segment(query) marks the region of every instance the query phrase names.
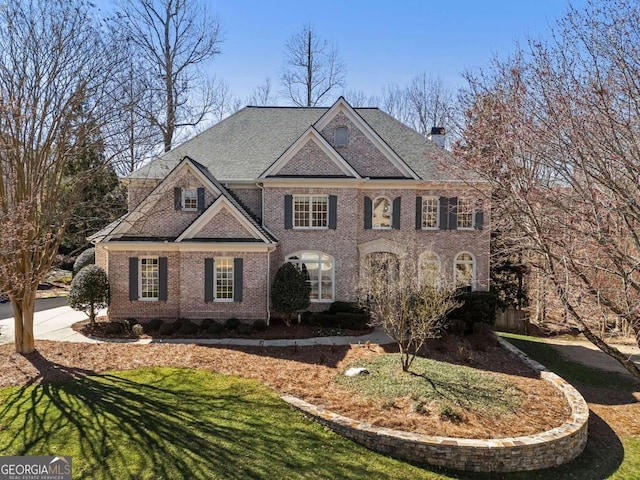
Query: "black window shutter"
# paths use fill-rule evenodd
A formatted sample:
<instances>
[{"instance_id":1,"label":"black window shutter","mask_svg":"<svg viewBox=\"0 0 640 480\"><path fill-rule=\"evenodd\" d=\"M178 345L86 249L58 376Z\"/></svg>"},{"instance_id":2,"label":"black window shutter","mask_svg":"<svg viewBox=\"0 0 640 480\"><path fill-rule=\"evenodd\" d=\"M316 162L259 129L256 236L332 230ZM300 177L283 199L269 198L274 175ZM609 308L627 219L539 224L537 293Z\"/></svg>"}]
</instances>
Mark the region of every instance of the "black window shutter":
<instances>
[{"instance_id":1,"label":"black window shutter","mask_svg":"<svg viewBox=\"0 0 640 480\"><path fill-rule=\"evenodd\" d=\"M179 187L175 187L174 190L174 206L175 210L181 210L182 208L182 189Z\"/></svg>"},{"instance_id":2,"label":"black window shutter","mask_svg":"<svg viewBox=\"0 0 640 480\"><path fill-rule=\"evenodd\" d=\"M329 214L328 225L329 229L336 229L337 225L337 195L329 195L328 199L329 201Z\"/></svg>"},{"instance_id":3,"label":"black window shutter","mask_svg":"<svg viewBox=\"0 0 640 480\"><path fill-rule=\"evenodd\" d=\"M416 230L421 230L422 228L422 204L423 206L422 197L417 195L416 200L416 221L415 226Z\"/></svg>"},{"instance_id":4,"label":"black window shutter","mask_svg":"<svg viewBox=\"0 0 640 480\"><path fill-rule=\"evenodd\" d=\"M159 294L158 299L161 301L166 301L168 297L168 266L167 257L159 257L158 261L159 273Z\"/></svg>"},{"instance_id":5,"label":"black window shutter","mask_svg":"<svg viewBox=\"0 0 640 480\"><path fill-rule=\"evenodd\" d=\"M449 198L449 215L448 226L450 230L457 230L457 197Z\"/></svg>"},{"instance_id":6,"label":"black window shutter","mask_svg":"<svg viewBox=\"0 0 640 480\"><path fill-rule=\"evenodd\" d=\"M401 207L401 197L397 197L393 200L392 215L392 228L400 230Z\"/></svg>"},{"instance_id":7,"label":"black window shutter","mask_svg":"<svg viewBox=\"0 0 640 480\"><path fill-rule=\"evenodd\" d=\"M198 189L197 187L197 208L199 212L203 212L205 208L205 190L203 187L199 187Z\"/></svg>"},{"instance_id":8,"label":"black window shutter","mask_svg":"<svg viewBox=\"0 0 640 480\"><path fill-rule=\"evenodd\" d=\"M448 213L449 205L449 199L446 197L439 197L439 230L448 230L448 221L449 217Z\"/></svg>"},{"instance_id":9,"label":"black window shutter","mask_svg":"<svg viewBox=\"0 0 640 480\"><path fill-rule=\"evenodd\" d=\"M364 229L372 229L372 199L369 197L365 196L364 199Z\"/></svg>"},{"instance_id":10,"label":"black window shutter","mask_svg":"<svg viewBox=\"0 0 640 480\"><path fill-rule=\"evenodd\" d=\"M205 288L204 297L206 302L210 302L214 300L214 266L215 266L213 258L205 258L205 275L204 290Z\"/></svg>"},{"instance_id":11,"label":"black window shutter","mask_svg":"<svg viewBox=\"0 0 640 480\"><path fill-rule=\"evenodd\" d=\"M284 227L286 229L293 229L293 217L292 219L293 214L292 210L293 210L293 195L284 195Z\"/></svg>"},{"instance_id":12,"label":"black window shutter","mask_svg":"<svg viewBox=\"0 0 640 480\"><path fill-rule=\"evenodd\" d=\"M243 258L234 258L234 288L233 290L234 302L241 302L243 299Z\"/></svg>"},{"instance_id":13,"label":"black window shutter","mask_svg":"<svg viewBox=\"0 0 640 480\"><path fill-rule=\"evenodd\" d=\"M478 230L483 230L484 218L484 212L481 210L475 212L475 223L474 228Z\"/></svg>"},{"instance_id":14,"label":"black window shutter","mask_svg":"<svg viewBox=\"0 0 640 480\"><path fill-rule=\"evenodd\" d=\"M139 260L138 257L129 257L129 301L135 301L139 299L138 286L138 264Z\"/></svg>"}]
</instances>

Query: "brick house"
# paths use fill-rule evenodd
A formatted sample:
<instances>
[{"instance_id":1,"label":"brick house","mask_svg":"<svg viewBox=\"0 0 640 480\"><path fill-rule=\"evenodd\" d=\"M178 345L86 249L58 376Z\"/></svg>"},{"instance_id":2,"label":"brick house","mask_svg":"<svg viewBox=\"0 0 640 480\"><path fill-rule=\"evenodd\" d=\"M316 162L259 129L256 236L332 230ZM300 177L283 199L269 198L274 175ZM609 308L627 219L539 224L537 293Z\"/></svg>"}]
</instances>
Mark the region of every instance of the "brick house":
<instances>
[{"instance_id":1,"label":"brick house","mask_svg":"<svg viewBox=\"0 0 640 480\"><path fill-rule=\"evenodd\" d=\"M113 319L166 317L223 319L234 317L249 320L270 318L269 284L279 266L288 261L307 268L312 291L312 309L324 309L335 300L355 300L355 287L364 261L382 252L416 260L423 281L432 281L441 274L467 289L488 290L489 279L489 212L476 190L483 185L457 179L443 165L456 160L449 152L376 108L352 108L342 97L330 108L246 107L128 176L129 213L91 237L96 247L96 261L108 271L111 288L110 314Z\"/></svg>"}]
</instances>

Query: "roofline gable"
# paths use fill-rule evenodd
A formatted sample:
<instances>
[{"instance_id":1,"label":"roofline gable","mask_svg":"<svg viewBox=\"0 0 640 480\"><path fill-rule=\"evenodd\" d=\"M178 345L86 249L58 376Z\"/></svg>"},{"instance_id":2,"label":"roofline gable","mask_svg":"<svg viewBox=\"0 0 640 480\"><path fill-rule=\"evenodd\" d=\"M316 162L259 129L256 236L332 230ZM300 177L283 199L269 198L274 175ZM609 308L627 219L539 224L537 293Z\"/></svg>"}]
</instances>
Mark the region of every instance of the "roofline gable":
<instances>
[{"instance_id":1,"label":"roofline gable","mask_svg":"<svg viewBox=\"0 0 640 480\"><path fill-rule=\"evenodd\" d=\"M281 169L310 141L314 141L336 166L348 177L361 178L354 168L350 165L320 133L316 128L312 125L294 142L281 154L279 158L268 167L259 177L260 180L276 174Z\"/></svg>"},{"instance_id":2,"label":"roofline gable","mask_svg":"<svg viewBox=\"0 0 640 480\"><path fill-rule=\"evenodd\" d=\"M210 221L225 207L232 215L255 239L259 239L266 243L271 243L269 239L258 230L236 207L226 196L220 195L209 207L206 211L202 213L199 217L186 228L175 241L177 243L192 238Z\"/></svg>"},{"instance_id":3,"label":"roofline gable","mask_svg":"<svg viewBox=\"0 0 640 480\"><path fill-rule=\"evenodd\" d=\"M166 193L172 186L172 181L184 168L188 168L192 174L199 178L204 186L206 186L217 195L222 195L222 190L203 173L194 160L186 156L173 168L145 198L136 208L124 216L115 227L105 238L106 241L114 235L123 235L132 227L135 222L141 218L151 210L159 200L162 194Z\"/></svg>"},{"instance_id":4,"label":"roofline gable","mask_svg":"<svg viewBox=\"0 0 640 480\"><path fill-rule=\"evenodd\" d=\"M345 99L342 95L316 122L313 126L319 131L325 128L330 122L339 112L343 112L351 122L358 126L364 134L385 156L398 170L408 177L415 179L420 179L419 175L405 162L400 157L388 144L355 110Z\"/></svg>"}]
</instances>

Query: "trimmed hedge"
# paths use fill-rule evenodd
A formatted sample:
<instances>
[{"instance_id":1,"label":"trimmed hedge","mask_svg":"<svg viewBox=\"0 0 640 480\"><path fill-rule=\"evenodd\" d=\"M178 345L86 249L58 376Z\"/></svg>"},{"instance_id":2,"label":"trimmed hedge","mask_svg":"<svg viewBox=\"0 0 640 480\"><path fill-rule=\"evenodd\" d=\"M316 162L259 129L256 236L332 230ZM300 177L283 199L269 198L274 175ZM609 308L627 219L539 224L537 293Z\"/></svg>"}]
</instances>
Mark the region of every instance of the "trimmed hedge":
<instances>
[{"instance_id":1,"label":"trimmed hedge","mask_svg":"<svg viewBox=\"0 0 640 480\"><path fill-rule=\"evenodd\" d=\"M215 335L220 334L226 330L225 326L221 323L213 321L208 325L207 329L207 333Z\"/></svg>"},{"instance_id":2,"label":"trimmed hedge","mask_svg":"<svg viewBox=\"0 0 640 480\"><path fill-rule=\"evenodd\" d=\"M95 248L93 247L85 250L78 256L73 265L73 274L74 276L84 267L88 265L95 264Z\"/></svg>"},{"instance_id":3,"label":"trimmed hedge","mask_svg":"<svg viewBox=\"0 0 640 480\"><path fill-rule=\"evenodd\" d=\"M457 299L463 304L454 310L448 315L449 323L452 324L464 322L464 334L471 334L473 331L473 325L476 323L483 323L493 326L496 320L497 298L495 293L486 291L476 291L472 292L464 292L457 295Z\"/></svg>"},{"instance_id":4,"label":"trimmed hedge","mask_svg":"<svg viewBox=\"0 0 640 480\"><path fill-rule=\"evenodd\" d=\"M165 322L167 323L162 323L158 330L158 334L161 335L172 335L177 330L178 326L176 323L170 322Z\"/></svg>"},{"instance_id":5,"label":"trimmed hedge","mask_svg":"<svg viewBox=\"0 0 640 480\"><path fill-rule=\"evenodd\" d=\"M354 330L362 330L369 327L369 316L363 313L341 313L331 314L326 312L313 314L307 319L308 325L319 326L325 328L336 328Z\"/></svg>"},{"instance_id":6,"label":"trimmed hedge","mask_svg":"<svg viewBox=\"0 0 640 480\"><path fill-rule=\"evenodd\" d=\"M267 324L265 320L255 320L253 323L253 329L258 332L262 332L266 331L267 328Z\"/></svg>"},{"instance_id":7,"label":"trimmed hedge","mask_svg":"<svg viewBox=\"0 0 640 480\"><path fill-rule=\"evenodd\" d=\"M157 333L162 325L164 324L163 320L159 318L155 318L151 320L142 324L143 326L144 332L147 334L153 333Z\"/></svg>"},{"instance_id":8,"label":"trimmed hedge","mask_svg":"<svg viewBox=\"0 0 640 480\"><path fill-rule=\"evenodd\" d=\"M228 330L235 330L241 323L239 319L235 318L230 318L226 320L225 324L225 328Z\"/></svg>"},{"instance_id":9,"label":"trimmed hedge","mask_svg":"<svg viewBox=\"0 0 640 480\"><path fill-rule=\"evenodd\" d=\"M237 333L241 335L251 335L254 331L252 324L242 323L236 328Z\"/></svg>"},{"instance_id":10,"label":"trimmed hedge","mask_svg":"<svg viewBox=\"0 0 640 480\"><path fill-rule=\"evenodd\" d=\"M178 334L189 335L194 335L198 333L200 329L200 327L196 324L188 320L180 324L180 325L177 330Z\"/></svg>"},{"instance_id":11,"label":"trimmed hedge","mask_svg":"<svg viewBox=\"0 0 640 480\"><path fill-rule=\"evenodd\" d=\"M337 301L332 303L328 310L330 314L346 313L349 314L366 314L366 312L357 302L351 302Z\"/></svg>"}]
</instances>

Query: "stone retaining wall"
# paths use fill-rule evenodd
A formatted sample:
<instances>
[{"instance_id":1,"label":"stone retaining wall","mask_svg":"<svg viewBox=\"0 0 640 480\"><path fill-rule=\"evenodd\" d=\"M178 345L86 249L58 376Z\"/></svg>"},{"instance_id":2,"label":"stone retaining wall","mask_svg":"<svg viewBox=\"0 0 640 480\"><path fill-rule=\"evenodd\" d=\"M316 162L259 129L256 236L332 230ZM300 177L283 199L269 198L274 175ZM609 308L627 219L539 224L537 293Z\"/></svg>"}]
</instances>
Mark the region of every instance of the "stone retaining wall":
<instances>
[{"instance_id":1,"label":"stone retaining wall","mask_svg":"<svg viewBox=\"0 0 640 480\"><path fill-rule=\"evenodd\" d=\"M582 396L568 383L533 360L507 342L499 338L499 342L547 381L564 394L571 408L571 416L559 427L534 435L511 438L489 439L465 439L424 435L378 427L339 415L291 396L281 397L289 404L299 409L319 423L346 437L364 445L370 449L396 458L461 470L484 472L508 472L540 469L557 466L572 460L582 452L587 442L588 407Z\"/></svg>"}]
</instances>

